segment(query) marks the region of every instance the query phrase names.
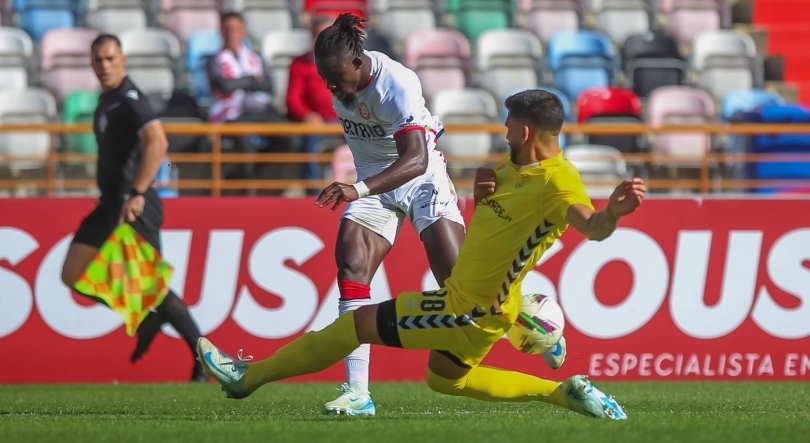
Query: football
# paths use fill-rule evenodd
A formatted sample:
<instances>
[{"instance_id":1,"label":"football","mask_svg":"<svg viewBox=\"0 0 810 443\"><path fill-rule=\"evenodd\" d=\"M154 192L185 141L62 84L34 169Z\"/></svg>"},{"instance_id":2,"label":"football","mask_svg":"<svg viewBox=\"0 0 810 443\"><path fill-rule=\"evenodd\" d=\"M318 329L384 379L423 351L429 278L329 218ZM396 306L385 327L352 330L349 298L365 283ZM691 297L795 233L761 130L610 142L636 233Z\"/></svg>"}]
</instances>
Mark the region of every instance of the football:
<instances>
[{"instance_id":1,"label":"football","mask_svg":"<svg viewBox=\"0 0 810 443\"><path fill-rule=\"evenodd\" d=\"M528 354L542 354L555 346L562 336L565 323L564 315L559 304L547 296L539 294L523 295L522 302L522 308L518 318L513 326L506 334L509 341L517 349Z\"/></svg>"}]
</instances>

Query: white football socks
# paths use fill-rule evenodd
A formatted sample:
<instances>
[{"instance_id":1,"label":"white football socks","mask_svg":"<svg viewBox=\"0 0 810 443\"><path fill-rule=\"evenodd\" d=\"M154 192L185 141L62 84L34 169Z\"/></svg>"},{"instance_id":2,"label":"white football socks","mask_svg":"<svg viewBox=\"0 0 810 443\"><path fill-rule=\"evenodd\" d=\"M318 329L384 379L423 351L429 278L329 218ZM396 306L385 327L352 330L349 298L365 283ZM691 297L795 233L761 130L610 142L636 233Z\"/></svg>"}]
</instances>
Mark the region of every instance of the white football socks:
<instances>
[{"instance_id":1,"label":"white football socks","mask_svg":"<svg viewBox=\"0 0 810 443\"><path fill-rule=\"evenodd\" d=\"M362 344L348 356L344 360L348 378L348 383L353 388L368 392L369 378L370 354L370 344ZM347 312L355 310L363 306L369 305L372 303L370 298L358 299L339 300L339 314L342 315Z\"/></svg>"}]
</instances>

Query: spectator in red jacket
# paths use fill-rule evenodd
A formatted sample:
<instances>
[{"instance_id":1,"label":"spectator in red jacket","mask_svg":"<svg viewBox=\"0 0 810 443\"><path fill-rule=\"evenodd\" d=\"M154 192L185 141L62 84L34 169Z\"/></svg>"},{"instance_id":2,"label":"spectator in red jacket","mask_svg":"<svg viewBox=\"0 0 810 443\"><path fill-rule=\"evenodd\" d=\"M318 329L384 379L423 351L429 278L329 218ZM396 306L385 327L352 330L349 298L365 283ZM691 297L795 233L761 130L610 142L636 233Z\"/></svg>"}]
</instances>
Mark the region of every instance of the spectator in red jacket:
<instances>
[{"instance_id":1,"label":"spectator in red jacket","mask_svg":"<svg viewBox=\"0 0 810 443\"><path fill-rule=\"evenodd\" d=\"M290 75L286 100L288 112L288 118L293 121L315 124L334 122L339 121L332 105L332 96L325 83L318 75L314 59L314 55L311 51L294 59L290 67ZM335 17L329 16L317 16L312 20L311 27L314 42L319 33L333 23ZM319 145L324 137L317 135L303 137L303 148L305 153L320 153ZM317 180L321 178L320 163L308 163L303 165L302 175L304 179ZM320 192L316 189L312 189L307 192L314 196Z\"/></svg>"}]
</instances>

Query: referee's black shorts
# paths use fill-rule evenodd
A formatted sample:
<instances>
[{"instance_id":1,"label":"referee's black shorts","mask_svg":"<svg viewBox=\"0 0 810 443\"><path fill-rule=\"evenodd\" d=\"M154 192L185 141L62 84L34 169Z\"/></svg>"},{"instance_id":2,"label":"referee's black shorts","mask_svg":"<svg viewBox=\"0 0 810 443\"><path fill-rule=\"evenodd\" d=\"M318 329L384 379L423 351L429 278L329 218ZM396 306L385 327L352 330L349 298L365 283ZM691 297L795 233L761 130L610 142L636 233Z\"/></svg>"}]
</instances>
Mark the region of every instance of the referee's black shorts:
<instances>
[{"instance_id":1,"label":"referee's black shorts","mask_svg":"<svg viewBox=\"0 0 810 443\"><path fill-rule=\"evenodd\" d=\"M83 220L71 243L85 244L100 249L117 227L124 202L118 199L112 201L103 198L98 207ZM160 252L161 250L160 231L164 218L163 204L156 191L151 187L145 194L145 205L144 210L140 217L130 224L144 239Z\"/></svg>"}]
</instances>

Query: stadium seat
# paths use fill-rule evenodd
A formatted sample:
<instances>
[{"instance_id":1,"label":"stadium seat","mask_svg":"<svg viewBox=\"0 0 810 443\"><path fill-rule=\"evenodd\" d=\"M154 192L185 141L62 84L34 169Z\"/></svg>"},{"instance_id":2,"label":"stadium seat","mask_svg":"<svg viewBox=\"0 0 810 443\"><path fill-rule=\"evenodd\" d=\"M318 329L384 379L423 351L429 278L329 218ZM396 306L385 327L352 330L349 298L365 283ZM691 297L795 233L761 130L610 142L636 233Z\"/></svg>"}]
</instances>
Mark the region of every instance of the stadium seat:
<instances>
[{"instance_id":1,"label":"stadium seat","mask_svg":"<svg viewBox=\"0 0 810 443\"><path fill-rule=\"evenodd\" d=\"M656 88L666 86L686 85L690 68L680 54L677 43L669 36L659 33L647 33L647 34L632 36L626 40L622 48L622 60L627 86L631 89L640 97L646 98Z\"/></svg>"},{"instance_id":2,"label":"stadium seat","mask_svg":"<svg viewBox=\"0 0 810 443\"><path fill-rule=\"evenodd\" d=\"M147 27L147 15L140 1L126 0L88 0L86 5L87 13L86 17L89 27L97 30L101 33L110 34L118 34L125 31L143 29Z\"/></svg>"},{"instance_id":3,"label":"stadium seat","mask_svg":"<svg viewBox=\"0 0 810 443\"><path fill-rule=\"evenodd\" d=\"M170 59L178 59L181 55L181 48L180 43L174 34L164 29L158 28L147 28L145 29L127 31L120 33L119 37L121 41L123 53L127 55L129 63L136 59L151 59L154 57ZM215 46L221 47L221 39Z\"/></svg>"},{"instance_id":4,"label":"stadium seat","mask_svg":"<svg viewBox=\"0 0 810 443\"><path fill-rule=\"evenodd\" d=\"M290 8L290 2L287 0L234 0L233 4L234 10L241 13L245 20L245 23L249 37L255 42L260 44L265 34L272 31L278 31L292 29L294 22L294 18Z\"/></svg>"},{"instance_id":5,"label":"stadium seat","mask_svg":"<svg viewBox=\"0 0 810 443\"><path fill-rule=\"evenodd\" d=\"M806 134L770 134L752 136L750 153L761 154L810 154L810 136ZM750 164L750 173L752 179L779 179L783 180L796 179L810 179L810 162L760 162ZM770 105L761 107L752 113L756 123L777 124L810 124L810 111L806 106L790 104L792 105ZM797 189L775 188L764 188L759 190L760 193L779 193L797 191ZM808 189L802 189L806 194Z\"/></svg>"},{"instance_id":6,"label":"stadium seat","mask_svg":"<svg viewBox=\"0 0 810 443\"><path fill-rule=\"evenodd\" d=\"M709 91L716 100L721 100L730 91L738 89L750 89L760 82L756 59L756 49L752 38L748 35L740 32L728 30L701 33L695 38L693 46L692 65L698 75L698 86Z\"/></svg>"},{"instance_id":7,"label":"stadium seat","mask_svg":"<svg viewBox=\"0 0 810 443\"><path fill-rule=\"evenodd\" d=\"M28 89L0 91L0 124L29 123L51 123L56 116L56 102L53 96L48 91L38 88L26 88ZM3 166L8 168L15 176L20 170L44 168L51 143L51 135L46 131L27 132L0 133L0 154L35 157L31 160L4 162Z\"/></svg>"},{"instance_id":8,"label":"stadium seat","mask_svg":"<svg viewBox=\"0 0 810 443\"><path fill-rule=\"evenodd\" d=\"M76 23L74 7L73 3L66 0L35 0L37 1L16 2L15 8L19 14L20 27L26 31L30 36L35 44L39 44L44 36L50 31L54 29L73 28Z\"/></svg>"},{"instance_id":9,"label":"stadium seat","mask_svg":"<svg viewBox=\"0 0 810 443\"><path fill-rule=\"evenodd\" d=\"M649 3L644 0L604 0L599 3L599 9L595 11L597 16L597 27L608 35L615 44L622 45L631 36L649 32L652 13L650 9Z\"/></svg>"},{"instance_id":10,"label":"stadium seat","mask_svg":"<svg viewBox=\"0 0 810 443\"><path fill-rule=\"evenodd\" d=\"M542 46L538 37L528 31L516 29L492 30L482 33L476 45L477 67L482 74L481 85L492 93L499 107L503 107L503 102L512 90L533 88L539 85L538 74L538 65L542 58Z\"/></svg>"},{"instance_id":11,"label":"stadium seat","mask_svg":"<svg viewBox=\"0 0 810 443\"><path fill-rule=\"evenodd\" d=\"M333 180L338 182L347 183L353 183L357 181L357 176L352 153L348 145L344 144L337 147L334 152L332 166Z\"/></svg>"},{"instance_id":12,"label":"stadium seat","mask_svg":"<svg viewBox=\"0 0 810 443\"><path fill-rule=\"evenodd\" d=\"M720 0L662 0L662 9L668 18L667 31L681 44L691 44L696 36L703 32L721 29L723 18L723 10L724 6Z\"/></svg>"},{"instance_id":13,"label":"stadium seat","mask_svg":"<svg viewBox=\"0 0 810 443\"><path fill-rule=\"evenodd\" d=\"M277 107L281 108L285 107L289 80L289 67L293 58L311 51L312 45L312 35L307 29L292 29L292 30L272 32L266 34L262 43L262 56L272 77L274 101Z\"/></svg>"},{"instance_id":14,"label":"stadium seat","mask_svg":"<svg viewBox=\"0 0 810 443\"><path fill-rule=\"evenodd\" d=\"M526 0L521 2L522 13L526 16L526 28L536 34L544 45L548 45L554 35L560 32L570 32L577 31L580 27L580 21L581 13L578 1L572 0Z\"/></svg>"},{"instance_id":15,"label":"stadium seat","mask_svg":"<svg viewBox=\"0 0 810 443\"><path fill-rule=\"evenodd\" d=\"M780 95L766 90L758 89L749 89L745 90L737 90L729 91L723 99L722 112L723 117L727 120L737 112L743 111L748 112L754 111L763 106L777 106L784 105L785 101Z\"/></svg>"},{"instance_id":16,"label":"stadium seat","mask_svg":"<svg viewBox=\"0 0 810 443\"><path fill-rule=\"evenodd\" d=\"M654 127L682 124L708 124L713 122L715 113L714 102L708 93L699 89L683 86L668 86L657 89L651 93L649 103L649 123ZM656 135L652 151L677 156L702 157L710 148L710 135L703 133L669 133ZM699 162L689 166L697 167Z\"/></svg>"},{"instance_id":17,"label":"stadium seat","mask_svg":"<svg viewBox=\"0 0 810 443\"><path fill-rule=\"evenodd\" d=\"M64 121L69 124L80 123L92 123L94 118L94 113L97 107L100 94L100 91L75 91L66 97L64 105ZM68 135L66 148L67 152L91 154L97 153L97 144L93 133L85 134L72 134Z\"/></svg>"},{"instance_id":18,"label":"stadium seat","mask_svg":"<svg viewBox=\"0 0 810 443\"><path fill-rule=\"evenodd\" d=\"M182 42L188 42L192 35L200 31L215 31L220 29L220 15L216 3L202 0L187 0L181 3L177 0L173 0L166 14L165 22L166 28L173 32Z\"/></svg>"},{"instance_id":19,"label":"stadium seat","mask_svg":"<svg viewBox=\"0 0 810 443\"><path fill-rule=\"evenodd\" d=\"M218 31L200 31L191 35L187 45L186 58L186 68L191 79L190 83L192 95L198 100L204 100L210 98L210 85L206 71L206 62L207 58L217 53L222 47L223 43L221 35Z\"/></svg>"},{"instance_id":20,"label":"stadium seat","mask_svg":"<svg viewBox=\"0 0 810 443\"><path fill-rule=\"evenodd\" d=\"M583 92L578 101L579 113L578 119L579 123L601 124L624 123L642 124L642 103L636 94L630 90L621 88L610 87L608 88L592 88ZM638 136L632 135L601 135L596 134L588 136L588 143L593 144L610 146L622 152L635 152L639 150Z\"/></svg>"},{"instance_id":21,"label":"stadium seat","mask_svg":"<svg viewBox=\"0 0 810 443\"><path fill-rule=\"evenodd\" d=\"M733 123L743 123L745 120L740 121L736 118L739 113L750 113L756 111L760 108L766 106L780 106L785 104L784 100L780 95L764 90L755 89L751 90L740 90L730 91L724 98L722 106L722 116L725 121ZM750 151L750 137L738 135L729 135L726 142L727 150L733 153L741 153Z\"/></svg>"},{"instance_id":22,"label":"stadium seat","mask_svg":"<svg viewBox=\"0 0 810 443\"><path fill-rule=\"evenodd\" d=\"M399 61L398 54L394 50L392 45L386 36L383 34L376 28L372 26L363 29L363 33L365 36L364 45L364 49L383 53L393 60Z\"/></svg>"},{"instance_id":23,"label":"stadium seat","mask_svg":"<svg viewBox=\"0 0 810 443\"><path fill-rule=\"evenodd\" d=\"M594 144L585 144L583 145L573 145L566 148L563 155L576 167L586 185L586 191L591 198L608 198L612 193L619 182L627 177L627 166L621 152L614 147Z\"/></svg>"},{"instance_id":24,"label":"stadium seat","mask_svg":"<svg viewBox=\"0 0 810 443\"><path fill-rule=\"evenodd\" d=\"M123 51L128 57L127 64L128 74L139 88L146 94L159 93L165 98L169 97L175 88L175 82L174 61L180 57L180 44L176 37L167 30L152 28L141 30L134 30L125 32L120 35Z\"/></svg>"},{"instance_id":25,"label":"stadium seat","mask_svg":"<svg viewBox=\"0 0 810 443\"><path fill-rule=\"evenodd\" d=\"M477 41L481 34L489 30L498 29L505 29L510 27L512 23L512 9L510 0L459 0L451 7L456 8L454 11L456 28L472 42Z\"/></svg>"},{"instance_id":26,"label":"stadium seat","mask_svg":"<svg viewBox=\"0 0 810 443\"><path fill-rule=\"evenodd\" d=\"M406 43L406 58L405 65L416 72L422 84L423 94L428 102L438 92L444 90L456 90L465 88L469 72L471 52L469 43L463 34L451 29L420 30L410 35Z\"/></svg>"},{"instance_id":27,"label":"stadium seat","mask_svg":"<svg viewBox=\"0 0 810 443\"><path fill-rule=\"evenodd\" d=\"M495 99L488 91L470 88L461 90L447 90L438 92L432 102L432 112L440 118L443 123L486 124L495 122L499 116ZM485 132L478 133L473 132L460 134L444 134L440 139L436 148L450 155L463 155L467 156L480 155L488 155L492 147L492 134ZM450 168L454 168L453 175L457 175L464 169L480 166L480 162L463 162L453 161L448 164Z\"/></svg>"},{"instance_id":28,"label":"stadium seat","mask_svg":"<svg viewBox=\"0 0 810 443\"><path fill-rule=\"evenodd\" d=\"M429 1L410 0L398 1L389 1L387 10L380 15L380 31L384 33L393 44L395 48L399 48L406 44L409 35L415 32L426 30L430 30L436 28L436 18L431 5Z\"/></svg>"},{"instance_id":29,"label":"stadium seat","mask_svg":"<svg viewBox=\"0 0 810 443\"><path fill-rule=\"evenodd\" d=\"M331 15L336 16L344 12L350 12L362 18L367 17L368 7L368 1L360 0L305 0L304 9L313 17L319 15Z\"/></svg>"},{"instance_id":30,"label":"stadium seat","mask_svg":"<svg viewBox=\"0 0 810 443\"><path fill-rule=\"evenodd\" d=\"M60 104L67 95L76 90L95 90L99 89L98 81L89 63L90 57L90 47L93 41L98 35L97 31L85 29L56 29L50 31L43 37L41 47L42 58L41 67L44 77L44 83Z\"/></svg>"},{"instance_id":31,"label":"stadium seat","mask_svg":"<svg viewBox=\"0 0 810 443\"><path fill-rule=\"evenodd\" d=\"M28 73L29 59L33 57L34 51L33 42L27 33L21 29L8 27L0 27L0 90L11 89L25 89L28 84Z\"/></svg>"},{"instance_id":32,"label":"stadium seat","mask_svg":"<svg viewBox=\"0 0 810 443\"><path fill-rule=\"evenodd\" d=\"M552 39L549 48L548 64L554 75L554 83L556 88L564 92L570 100L575 100L584 90L593 87L613 85L615 73L615 63L612 42L602 33L591 31L557 33Z\"/></svg>"}]
</instances>

